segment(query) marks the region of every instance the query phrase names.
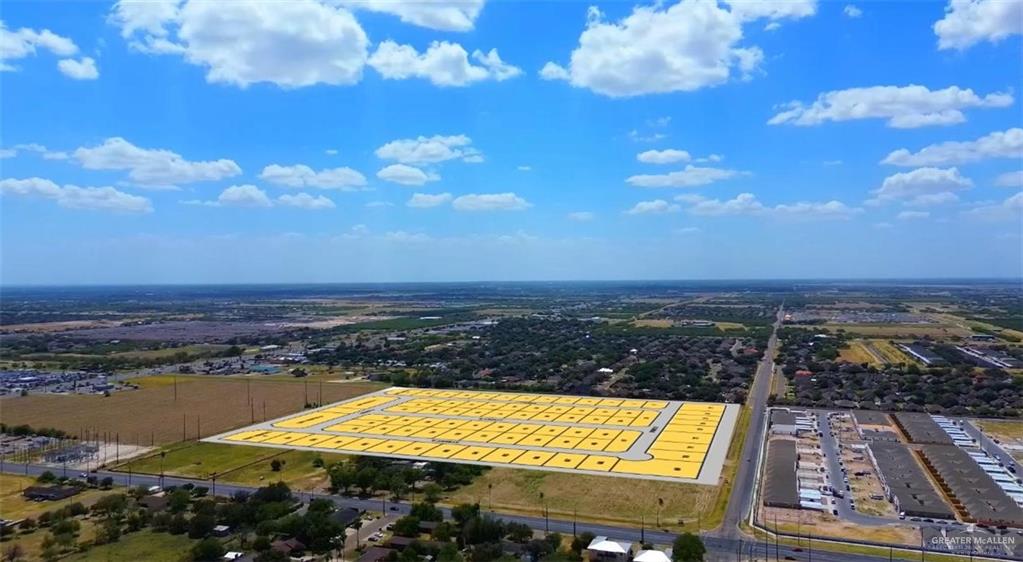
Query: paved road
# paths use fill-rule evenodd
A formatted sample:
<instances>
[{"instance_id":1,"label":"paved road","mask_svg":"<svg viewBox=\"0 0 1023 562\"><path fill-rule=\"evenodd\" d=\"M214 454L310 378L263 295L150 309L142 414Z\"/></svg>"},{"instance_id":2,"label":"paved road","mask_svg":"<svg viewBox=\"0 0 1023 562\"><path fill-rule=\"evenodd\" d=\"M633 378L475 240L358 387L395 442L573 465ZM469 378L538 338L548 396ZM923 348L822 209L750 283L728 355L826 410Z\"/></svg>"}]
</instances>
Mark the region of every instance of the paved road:
<instances>
[{"instance_id":1,"label":"paved road","mask_svg":"<svg viewBox=\"0 0 1023 562\"><path fill-rule=\"evenodd\" d=\"M878 526L887 525L898 522L897 519L869 515L859 512L851 507L852 493L844 489L845 485L842 476L842 468L837 441L833 434L827 411L816 411L820 431L823 435L820 440L822 450L825 456L828 467L830 482L833 487L842 491L844 498L834 498L839 517L844 520L858 525L871 526Z\"/></svg>"},{"instance_id":2,"label":"paved road","mask_svg":"<svg viewBox=\"0 0 1023 562\"><path fill-rule=\"evenodd\" d=\"M744 441L738 467L721 528L713 534L730 539L739 539L744 536L738 526L749 514L757 478L757 458L759 454L766 422L767 402L771 384L771 377L774 367L774 358L778 344L777 334L783 318L783 312L781 306L763 357L758 366L747 401L751 409L750 425Z\"/></svg>"},{"instance_id":3,"label":"paved road","mask_svg":"<svg viewBox=\"0 0 1023 562\"><path fill-rule=\"evenodd\" d=\"M1012 455L997 444L977 427L972 420L964 420L964 431L977 440L983 450L989 454L997 458L1003 462L1007 468L1012 467L1015 471L1015 476L1019 477L1023 477L1023 467Z\"/></svg>"},{"instance_id":4,"label":"paved road","mask_svg":"<svg viewBox=\"0 0 1023 562\"><path fill-rule=\"evenodd\" d=\"M778 559L827 562L885 562L887 557L833 553L821 550L819 542L814 542L812 547L804 541L802 548L753 542L745 537L733 538L721 537L704 534L703 540L708 550L708 561L759 561L774 560L777 551ZM546 521L541 517L520 516L494 513L494 517L505 521L523 523L537 530L548 530L566 535L587 532L637 542L643 541L664 545L671 544L675 537L672 533L552 519ZM328 499L342 507L353 507L368 511L384 510L388 517L409 513L409 504L373 499L364 499L316 493L298 493L297 497L306 501L316 498ZM178 486L188 483L211 487L211 492L221 496L230 496L238 492L253 492L256 488L231 484L217 483L214 488L209 481L166 476L162 482L163 487ZM148 486L161 485L161 477L98 470L95 476L102 478L109 476L114 479L115 486L129 486L144 485ZM6 473L36 475L48 470L58 475L63 475L63 469L38 465L28 465L5 463L1 470ZM76 476L79 471L68 469L67 476ZM445 515L450 517L450 512L444 508ZM367 535L361 533L364 543Z\"/></svg>"}]
</instances>

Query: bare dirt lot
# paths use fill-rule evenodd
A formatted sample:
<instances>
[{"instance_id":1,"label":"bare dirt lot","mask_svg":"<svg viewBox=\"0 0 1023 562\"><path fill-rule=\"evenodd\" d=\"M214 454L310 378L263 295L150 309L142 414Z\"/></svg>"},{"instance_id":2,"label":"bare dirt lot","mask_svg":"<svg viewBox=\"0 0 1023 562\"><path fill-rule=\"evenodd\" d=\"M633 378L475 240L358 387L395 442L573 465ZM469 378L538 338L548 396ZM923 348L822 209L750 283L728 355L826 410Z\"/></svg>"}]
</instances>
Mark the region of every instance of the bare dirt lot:
<instances>
[{"instance_id":1,"label":"bare dirt lot","mask_svg":"<svg viewBox=\"0 0 1023 562\"><path fill-rule=\"evenodd\" d=\"M5 398L0 401L0 419L7 424L27 424L34 427L55 427L76 435L84 428L101 433L118 434L122 443L163 444L196 438L197 428L203 437L249 424L252 420L271 419L302 410L308 392L309 400L315 400L321 391L318 385L305 385L298 379L290 381L269 381L207 376L177 377L176 392L172 376L137 379L143 385L140 390L114 393L110 396L84 396L34 395ZM335 402L382 388L379 384L355 382L342 384L322 385L323 403Z\"/></svg>"},{"instance_id":2,"label":"bare dirt lot","mask_svg":"<svg viewBox=\"0 0 1023 562\"><path fill-rule=\"evenodd\" d=\"M170 342L190 342L194 341L215 342L241 337L249 337L283 332L289 328L279 323L207 321L168 321L145 324L139 324L66 331L65 335L98 340L152 340Z\"/></svg>"}]
</instances>

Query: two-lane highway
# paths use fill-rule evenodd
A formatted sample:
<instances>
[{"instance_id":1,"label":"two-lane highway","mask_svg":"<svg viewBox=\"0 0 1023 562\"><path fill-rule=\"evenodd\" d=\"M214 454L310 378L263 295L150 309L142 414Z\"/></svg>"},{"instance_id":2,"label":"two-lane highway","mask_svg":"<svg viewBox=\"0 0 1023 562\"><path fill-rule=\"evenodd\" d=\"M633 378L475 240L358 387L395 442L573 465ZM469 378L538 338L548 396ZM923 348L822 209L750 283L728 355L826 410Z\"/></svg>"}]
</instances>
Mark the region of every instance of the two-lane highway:
<instances>
[{"instance_id":1,"label":"two-lane highway","mask_svg":"<svg viewBox=\"0 0 1023 562\"><path fill-rule=\"evenodd\" d=\"M749 425L742 448L722 526L715 534L723 538L739 539L744 536L739 527L740 523L745 520L751 510L753 497L757 479L757 461L766 425L766 417L767 405L778 342L778 333L783 319L783 309L779 307L776 320L762 359L758 365L747 400L747 404L750 414Z\"/></svg>"}]
</instances>

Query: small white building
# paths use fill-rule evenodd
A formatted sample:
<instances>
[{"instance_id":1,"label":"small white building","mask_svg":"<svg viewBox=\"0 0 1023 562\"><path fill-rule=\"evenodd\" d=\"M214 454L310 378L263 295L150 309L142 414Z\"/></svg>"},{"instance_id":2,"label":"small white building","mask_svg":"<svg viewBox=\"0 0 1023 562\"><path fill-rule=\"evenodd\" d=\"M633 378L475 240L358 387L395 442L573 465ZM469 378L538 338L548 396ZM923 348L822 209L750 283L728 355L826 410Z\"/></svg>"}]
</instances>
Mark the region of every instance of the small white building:
<instances>
[{"instance_id":1,"label":"small white building","mask_svg":"<svg viewBox=\"0 0 1023 562\"><path fill-rule=\"evenodd\" d=\"M634 562L671 562L671 558L665 552L657 550L639 550L634 557Z\"/></svg>"},{"instance_id":2,"label":"small white building","mask_svg":"<svg viewBox=\"0 0 1023 562\"><path fill-rule=\"evenodd\" d=\"M586 558L591 562L628 562L632 560L633 550L633 544L630 542L611 540L604 536L597 536L591 541L586 550Z\"/></svg>"}]
</instances>

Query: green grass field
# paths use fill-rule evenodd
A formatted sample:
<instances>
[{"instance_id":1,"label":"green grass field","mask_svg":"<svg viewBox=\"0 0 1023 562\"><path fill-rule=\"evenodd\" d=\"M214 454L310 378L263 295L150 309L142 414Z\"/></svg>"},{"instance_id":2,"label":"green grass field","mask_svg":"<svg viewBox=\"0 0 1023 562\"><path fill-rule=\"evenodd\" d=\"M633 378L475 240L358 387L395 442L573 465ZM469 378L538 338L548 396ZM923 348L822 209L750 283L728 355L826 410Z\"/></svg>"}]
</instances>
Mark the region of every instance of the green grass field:
<instances>
[{"instance_id":1,"label":"green grass field","mask_svg":"<svg viewBox=\"0 0 1023 562\"><path fill-rule=\"evenodd\" d=\"M164 474L207 479L211 473L223 474L254 462L266 460L279 455L285 451L259 447L237 446L201 442L164 449L166 456L162 458ZM161 470L161 458L159 454L153 454L120 465L116 469L123 472L130 470L137 473L159 474Z\"/></svg>"},{"instance_id":2,"label":"green grass field","mask_svg":"<svg viewBox=\"0 0 1023 562\"><path fill-rule=\"evenodd\" d=\"M310 490L324 487L327 483L326 470L313 466L316 456L321 457L326 465L348 458L343 455L320 454L308 451L275 449L271 448L199 442L183 446L176 446L165 449L167 455L162 459L164 475L209 479L213 473L217 474L218 481L252 485L258 485L270 482L283 481L296 489ZM124 463L117 467L117 471L155 474L159 474L161 469L161 457L156 454ZM274 472L270 464L275 458L283 463L280 471Z\"/></svg>"},{"instance_id":3,"label":"green grass field","mask_svg":"<svg viewBox=\"0 0 1023 562\"><path fill-rule=\"evenodd\" d=\"M159 533L148 530L123 535L117 542L93 547L84 552L73 554L61 560L70 562L103 561L112 560L158 562L178 562L188 559L188 551L197 540L190 539L185 535L172 535L168 533Z\"/></svg>"},{"instance_id":4,"label":"green grass field","mask_svg":"<svg viewBox=\"0 0 1023 562\"><path fill-rule=\"evenodd\" d=\"M346 455L326 454L320 454L308 451L297 451L288 451L274 458L284 463L278 472L272 471L270 460L254 463L223 475L223 481L228 482L258 486L273 482L282 481L288 484L292 489L309 491L326 488L330 483L325 469L314 466L314 459L319 456L324 462L326 466L346 459Z\"/></svg>"}]
</instances>

